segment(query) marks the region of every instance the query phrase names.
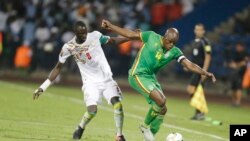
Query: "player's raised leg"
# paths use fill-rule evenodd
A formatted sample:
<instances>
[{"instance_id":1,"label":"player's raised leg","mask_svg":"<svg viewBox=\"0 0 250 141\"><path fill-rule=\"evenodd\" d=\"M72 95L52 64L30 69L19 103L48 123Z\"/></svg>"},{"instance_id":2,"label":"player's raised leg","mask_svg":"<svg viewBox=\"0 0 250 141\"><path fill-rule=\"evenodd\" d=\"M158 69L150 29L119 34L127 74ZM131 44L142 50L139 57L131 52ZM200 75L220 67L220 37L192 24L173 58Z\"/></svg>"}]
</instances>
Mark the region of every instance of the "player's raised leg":
<instances>
[{"instance_id":1,"label":"player's raised leg","mask_svg":"<svg viewBox=\"0 0 250 141\"><path fill-rule=\"evenodd\" d=\"M164 95L159 91L155 89L154 90L150 92L150 96L149 96L153 101L151 102L151 106L147 114L143 124L140 127L140 128L144 135L145 140L148 141L154 141L154 136L159 130L162 123L163 123L164 117L167 111L167 109L165 105L166 99Z\"/></svg>"},{"instance_id":2,"label":"player's raised leg","mask_svg":"<svg viewBox=\"0 0 250 141\"><path fill-rule=\"evenodd\" d=\"M155 114L154 118L150 123L150 128L151 132L155 135L159 130L161 125L163 122L165 115L167 111L166 103L166 99L162 92L159 91L155 89L150 93L150 97L154 102L151 103L152 107L151 107L153 110ZM147 120L147 117L146 118Z\"/></svg>"}]
</instances>

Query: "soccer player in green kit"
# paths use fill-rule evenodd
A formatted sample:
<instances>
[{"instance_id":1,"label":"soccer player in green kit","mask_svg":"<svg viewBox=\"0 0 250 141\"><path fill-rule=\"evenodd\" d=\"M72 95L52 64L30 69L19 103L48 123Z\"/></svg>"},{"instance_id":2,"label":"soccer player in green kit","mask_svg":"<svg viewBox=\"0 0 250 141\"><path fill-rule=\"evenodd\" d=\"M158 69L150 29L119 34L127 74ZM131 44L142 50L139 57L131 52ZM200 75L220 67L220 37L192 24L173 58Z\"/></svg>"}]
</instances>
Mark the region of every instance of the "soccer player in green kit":
<instances>
[{"instance_id":1,"label":"soccer player in green kit","mask_svg":"<svg viewBox=\"0 0 250 141\"><path fill-rule=\"evenodd\" d=\"M132 87L144 96L149 104L151 105L143 123L139 126L144 136L145 141L154 141L154 135L160 130L160 126L163 122L164 117L167 111L166 102L166 98L162 91L161 87L156 78L156 73L170 62L173 60L175 60L181 64L189 70L195 73L211 78L213 82L217 81L213 74L202 69L197 65L188 60L183 54L180 49L175 46L175 45L179 38L179 34L177 28L171 28L167 29L164 36L159 35L152 31L140 32L118 27L118 26L112 24L106 20L102 20L102 27L109 30L113 31L119 34L132 40L140 40L143 42L143 46L140 50L134 62L132 67L129 71L129 75L128 80L131 87Z\"/></svg>"}]
</instances>

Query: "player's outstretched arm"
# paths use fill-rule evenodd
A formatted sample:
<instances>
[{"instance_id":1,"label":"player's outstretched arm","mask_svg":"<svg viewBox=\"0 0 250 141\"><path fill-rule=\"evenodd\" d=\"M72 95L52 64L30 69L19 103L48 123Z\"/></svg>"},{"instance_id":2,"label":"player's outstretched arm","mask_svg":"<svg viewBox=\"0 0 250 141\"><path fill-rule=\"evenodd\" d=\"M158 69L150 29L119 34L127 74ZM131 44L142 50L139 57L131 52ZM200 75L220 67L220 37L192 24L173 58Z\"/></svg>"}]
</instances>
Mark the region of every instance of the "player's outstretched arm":
<instances>
[{"instance_id":1,"label":"player's outstretched arm","mask_svg":"<svg viewBox=\"0 0 250 141\"><path fill-rule=\"evenodd\" d=\"M130 41L130 39L123 37L112 37L110 38L108 43L110 43L121 44L125 42Z\"/></svg>"},{"instance_id":2,"label":"player's outstretched arm","mask_svg":"<svg viewBox=\"0 0 250 141\"><path fill-rule=\"evenodd\" d=\"M33 100L38 99L38 98L50 85L52 81L54 81L60 72L63 65L62 63L58 62L51 72L50 73L49 78L48 76L48 80L47 78L42 85L37 89L35 91L33 94Z\"/></svg>"},{"instance_id":3,"label":"player's outstretched arm","mask_svg":"<svg viewBox=\"0 0 250 141\"><path fill-rule=\"evenodd\" d=\"M212 79L212 82L215 82L216 80L215 75L214 77L213 73L208 72L202 69L197 65L193 63L187 59L186 58L182 60L181 63L182 65L188 69L188 70L198 74L203 75Z\"/></svg>"},{"instance_id":4,"label":"player's outstretched arm","mask_svg":"<svg viewBox=\"0 0 250 141\"><path fill-rule=\"evenodd\" d=\"M140 32L136 32L128 29L119 27L115 25L114 25L108 21L106 20L102 20L102 24L101 26L106 29L113 31L121 35L130 39L131 40L140 40Z\"/></svg>"}]
</instances>

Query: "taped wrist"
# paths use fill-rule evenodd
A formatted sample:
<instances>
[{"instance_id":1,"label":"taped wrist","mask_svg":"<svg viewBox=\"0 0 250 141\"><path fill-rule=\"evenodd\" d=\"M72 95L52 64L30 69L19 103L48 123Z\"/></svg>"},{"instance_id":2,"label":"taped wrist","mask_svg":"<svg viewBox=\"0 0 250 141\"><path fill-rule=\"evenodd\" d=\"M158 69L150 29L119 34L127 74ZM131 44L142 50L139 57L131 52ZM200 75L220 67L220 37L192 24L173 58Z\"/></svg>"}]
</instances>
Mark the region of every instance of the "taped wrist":
<instances>
[{"instance_id":1,"label":"taped wrist","mask_svg":"<svg viewBox=\"0 0 250 141\"><path fill-rule=\"evenodd\" d=\"M46 79L42 85L40 87L43 91L47 91L45 90L51 85L51 81L48 79Z\"/></svg>"}]
</instances>

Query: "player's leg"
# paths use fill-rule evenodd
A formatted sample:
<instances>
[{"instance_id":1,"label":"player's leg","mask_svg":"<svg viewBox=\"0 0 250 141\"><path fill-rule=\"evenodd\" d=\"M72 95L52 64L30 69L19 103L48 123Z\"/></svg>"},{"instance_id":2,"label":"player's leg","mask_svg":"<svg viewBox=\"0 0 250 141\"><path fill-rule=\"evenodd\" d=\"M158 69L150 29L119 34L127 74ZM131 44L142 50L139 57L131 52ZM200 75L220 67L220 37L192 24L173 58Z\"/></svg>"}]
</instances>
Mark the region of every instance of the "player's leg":
<instances>
[{"instance_id":1,"label":"player's leg","mask_svg":"<svg viewBox=\"0 0 250 141\"><path fill-rule=\"evenodd\" d=\"M155 135L159 130L161 125L163 122L165 116L167 112L166 101L166 99L162 92L156 89L154 89L150 94L150 98L154 100L155 101L151 103L153 104L151 104L154 111L156 115L153 120L152 120L150 124L150 128L151 132Z\"/></svg>"},{"instance_id":2,"label":"player's leg","mask_svg":"<svg viewBox=\"0 0 250 141\"><path fill-rule=\"evenodd\" d=\"M85 112L81 121L79 125L81 128L85 129L86 125L94 118L97 112L97 105L91 105L87 107L87 111Z\"/></svg>"},{"instance_id":3,"label":"player's leg","mask_svg":"<svg viewBox=\"0 0 250 141\"><path fill-rule=\"evenodd\" d=\"M161 108L158 114L153 120L151 123L150 128L151 132L155 135L159 130L161 125L162 124L166 113L167 113L166 100L166 99L161 88L160 84L156 81L157 82L154 82L157 88L158 89L154 89L151 93L155 93L152 95L150 93L150 97L152 97L156 92L158 96L159 94L160 96L162 101L157 104L156 103L155 99L154 102L151 103L152 107L161 107ZM162 104L162 106L160 106L158 105Z\"/></svg>"},{"instance_id":4,"label":"player's leg","mask_svg":"<svg viewBox=\"0 0 250 141\"><path fill-rule=\"evenodd\" d=\"M149 104L152 104L154 101L149 97L151 92L152 91L156 88L155 84L152 82L155 82L155 80L153 76L129 76L129 83L131 87L132 87L144 96ZM151 124L154 119L158 116L159 112L159 106L153 106L151 105L143 123L143 124L140 125L140 128L144 136L144 139L147 141L153 141L154 139L153 133L151 132L150 127Z\"/></svg>"},{"instance_id":5,"label":"player's leg","mask_svg":"<svg viewBox=\"0 0 250 141\"><path fill-rule=\"evenodd\" d=\"M123 127L124 115L123 109L121 101L122 97L121 95L121 91L116 82L114 81L109 81L111 82L107 82L105 88L106 88L103 92L104 97L108 102L108 103L113 105L114 111L114 118L116 129L116 141L125 141L125 137L123 135L122 131Z\"/></svg>"},{"instance_id":6,"label":"player's leg","mask_svg":"<svg viewBox=\"0 0 250 141\"><path fill-rule=\"evenodd\" d=\"M120 100L120 97L116 96L111 98L111 102L113 106L114 110L114 119L117 130L116 137L116 141L125 141L125 138L122 133L123 125L124 118L124 114L122 104Z\"/></svg>"},{"instance_id":7,"label":"player's leg","mask_svg":"<svg viewBox=\"0 0 250 141\"><path fill-rule=\"evenodd\" d=\"M188 86L187 87L187 91L190 96L190 98L192 98L196 90L196 89L198 86L200 82L201 76L198 74L193 74L191 78ZM190 118L193 120L201 120L205 118L204 113L203 113L198 109L196 107L195 112L195 113L193 117Z\"/></svg>"},{"instance_id":8,"label":"player's leg","mask_svg":"<svg viewBox=\"0 0 250 141\"><path fill-rule=\"evenodd\" d=\"M241 76L238 74L234 75L232 78L232 82L231 86L232 90L232 106L237 107L239 107L241 103L242 95L242 76Z\"/></svg>"},{"instance_id":9,"label":"player's leg","mask_svg":"<svg viewBox=\"0 0 250 141\"><path fill-rule=\"evenodd\" d=\"M99 90L93 86L85 86L83 89L84 95L84 99L87 109L87 110L84 114L77 128L73 134L73 139L81 139L83 133L87 125L95 116L97 112L97 104L100 98Z\"/></svg>"}]
</instances>

